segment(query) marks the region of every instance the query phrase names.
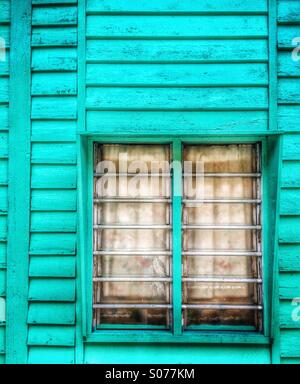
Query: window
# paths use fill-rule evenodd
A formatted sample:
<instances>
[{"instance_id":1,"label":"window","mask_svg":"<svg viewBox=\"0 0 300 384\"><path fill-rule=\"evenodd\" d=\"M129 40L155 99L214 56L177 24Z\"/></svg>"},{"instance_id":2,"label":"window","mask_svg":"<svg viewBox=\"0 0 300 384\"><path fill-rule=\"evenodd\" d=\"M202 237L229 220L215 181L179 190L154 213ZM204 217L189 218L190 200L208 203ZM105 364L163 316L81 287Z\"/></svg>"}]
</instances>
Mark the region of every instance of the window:
<instances>
[{"instance_id":1,"label":"window","mask_svg":"<svg viewBox=\"0 0 300 384\"><path fill-rule=\"evenodd\" d=\"M226 329L244 329L263 330L263 320L261 212L261 167L260 144L143 144L94 143L93 268L93 329L173 329L179 326L183 331L222 327Z\"/></svg>"}]
</instances>

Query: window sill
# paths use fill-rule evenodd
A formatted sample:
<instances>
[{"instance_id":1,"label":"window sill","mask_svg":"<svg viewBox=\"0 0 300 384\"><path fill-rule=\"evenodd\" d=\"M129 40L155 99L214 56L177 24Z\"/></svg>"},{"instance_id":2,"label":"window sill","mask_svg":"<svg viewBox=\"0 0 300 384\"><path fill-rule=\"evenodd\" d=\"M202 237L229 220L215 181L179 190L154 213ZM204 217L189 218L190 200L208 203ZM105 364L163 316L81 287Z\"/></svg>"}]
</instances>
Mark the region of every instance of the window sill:
<instances>
[{"instance_id":1,"label":"window sill","mask_svg":"<svg viewBox=\"0 0 300 384\"><path fill-rule=\"evenodd\" d=\"M174 335L170 332L160 331L157 332L153 331L128 331L124 330L122 331L96 331L88 335L85 342L90 343L191 343L208 344L212 343L219 344L270 344L272 340L268 337L254 332L232 332L226 331L227 332L216 331L212 332L202 331L187 331L180 335Z\"/></svg>"}]
</instances>

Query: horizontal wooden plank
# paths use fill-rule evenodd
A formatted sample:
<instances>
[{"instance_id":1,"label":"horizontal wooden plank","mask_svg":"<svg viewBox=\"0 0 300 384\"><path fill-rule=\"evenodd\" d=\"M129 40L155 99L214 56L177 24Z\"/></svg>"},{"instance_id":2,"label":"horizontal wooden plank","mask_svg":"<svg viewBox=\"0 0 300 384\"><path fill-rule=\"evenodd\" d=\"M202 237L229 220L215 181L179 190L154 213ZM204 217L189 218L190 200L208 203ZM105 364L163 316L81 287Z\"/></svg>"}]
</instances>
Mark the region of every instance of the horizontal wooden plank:
<instances>
[{"instance_id":1,"label":"horizontal wooden plank","mask_svg":"<svg viewBox=\"0 0 300 384\"><path fill-rule=\"evenodd\" d=\"M0 185L3 184L7 184L8 182L8 163L7 159L1 159L0 157Z\"/></svg>"},{"instance_id":2,"label":"horizontal wooden plank","mask_svg":"<svg viewBox=\"0 0 300 384\"><path fill-rule=\"evenodd\" d=\"M278 84L278 103L281 104L300 104L300 79L288 79L284 78L286 79L279 79Z\"/></svg>"},{"instance_id":3,"label":"horizontal wooden plank","mask_svg":"<svg viewBox=\"0 0 300 384\"><path fill-rule=\"evenodd\" d=\"M281 244L279 247L279 267L281 271L291 271L291 272L295 271L300 272L300 244Z\"/></svg>"},{"instance_id":4,"label":"horizontal wooden plank","mask_svg":"<svg viewBox=\"0 0 300 384\"><path fill-rule=\"evenodd\" d=\"M6 132L0 132L0 157L7 157L8 155L8 133Z\"/></svg>"},{"instance_id":5,"label":"horizontal wooden plank","mask_svg":"<svg viewBox=\"0 0 300 384\"><path fill-rule=\"evenodd\" d=\"M0 105L0 131L7 130L8 128L8 105Z\"/></svg>"},{"instance_id":6,"label":"horizontal wooden plank","mask_svg":"<svg viewBox=\"0 0 300 384\"><path fill-rule=\"evenodd\" d=\"M75 277L75 260L74 256L31 256L30 260L29 275L31 277Z\"/></svg>"},{"instance_id":7,"label":"horizontal wooden plank","mask_svg":"<svg viewBox=\"0 0 300 384\"><path fill-rule=\"evenodd\" d=\"M57 164L76 164L77 159L76 144L70 143L32 143L32 163Z\"/></svg>"},{"instance_id":8,"label":"horizontal wooden plank","mask_svg":"<svg viewBox=\"0 0 300 384\"><path fill-rule=\"evenodd\" d=\"M76 141L76 121L74 120L32 120L31 140L34 142L67 142Z\"/></svg>"},{"instance_id":9,"label":"horizontal wooden plank","mask_svg":"<svg viewBox=\"0 0 300 384\"><path fill-rule=\"evenodd\" d=\"M0 241L3 241L7 239L7 216L4 216L0 215Z\"/></svg>"},{"instance_id":10,"label":"horizontal wooden plank","mask_svg":"<svg viewBox=\"0 0 300 384\"><path fill-rule=\"evenodd\" d=\"M35 26L60 25L76 25L77 21L77 7L73 6L53 6L51 7L34 7L32 11L32 25Z\"/></svg>"},{"instance_id":11,"label":"horizontal wooden plank","mask_svg":"<svg viewBox=\"0 0 300 384\"><path fill-rule=\"evenodd\" d=\"M59 325L61 326L49 325L30 325L28 331L28 345L41 345L58 346L74 346L75 342L75 328L72 326L65 326Z\"/></svg>"},{"instance_id":12,"label":"horizontal wooden plank","mask_svg":"<svg viewBox=\"0 0 300 384\"><path fill-rule=\"evenodd\" d=\"M300 186L300 162L294 161L285 161L283 162L282 171L282 181L281 183L282 187L299 188Z\"/></svg>"},{"instance_id":13,"label":"horizontal wooden plank","mask_svg":"<svg viewBox=\"0 0 300 384\"><path fill-rule=\"evenodd\" d=\"M35 5L40 5L57 4L77 4L77 0L32 0L32 4Z\"/></svg>"},{"instance_id":14,"label":"horizontal wooden plank","mask_svg":"<svg viewBox=\"0 0 300 384\"><path fill-rule=\"evenodd\" d=\"M6 263L7 247L7 243L5 242L0 242L0 264L4 264Z\"/></svg>"},{"instance_id":15,"label":"horizontal wooden plank","mask_svg":"<svg viewBox=\"0 0 300 384\"><path fill-rule=\"evenodd\" d=\"M1 326L0 327L0 354L4 354L6 349L5 331L5 327Z\"/></svg>"},{"instance_id":16,"label":"horizontal wooden plank","mask_svg":"<svg viewBox=\"0 0 300 384\"><path fill-rule=\"evenodd\" d=\"M300 216L289 217L285 216L280 218L279 233L279 241L283 243L300 243Z\"/></svg>"},{"instance_id":17,"label":"horizontal wooden plank","mask_svg":"<svg viewBox=\"0 0 300 384\"><path fill-rule=\"evenodd\" d=\"M9 78L7 77L0 77L0 103L7 103L8 101L8 96L9 82Z\"/></svg>"},{"instance_id":18,"label":"horizontal wooden plank","mask_svg":"<svg viewBox=\"0 0 300 384\"><path fill-rule=\"evenodd\" d=\"M0 186L0 214L2 213L6 213L8 208L8 188L5 186Z\"/></svg>"},{"instance_id":19,"label":"horizontal wooden plank","mask_svg":"<svg viewBox=\"0 0 300 384\"><path fill-rule=\"evenodd\" d=\"M268 53L267 40L240 40L226 40L222 41L218 40L152 40L87 40L86 51L86 58L88 62L148 62L159 63L163 62L174 63L189 63L198 62L202 63L217 62L242 62L267 61L268 57Z\"/></svg>"},{"instance_id":20,"label":"horizontal wooden plank","mask_svg":"<svg viewBox=\"0 0 300 384\"><path fill-rule=\"evenodd\" d=\"M75 97L65 96L59 97L32 97L32 119L75 119L77 116L77 100Z\"/></svg>"},{"instance_id":21,"label":"horizontal wooden plank","mask_svg":"<svg viewBox=\"0 0 300 384\"><path fill-rule=\"evenodd\" d=\"M60 95L75 95L77 92L77 78L76 73L34 73L32 76L32 84L31 91L32 95L41 95L45 96Z\"/></svg>"},{"instance_id":22,"label":"horizontal wooden plank","mask_svg":"<svg viewBox=\"0 0 300 384\"><path fill-rule=\"evenodd\" d=\"M32 27L32 38L31 43L33 47L42 46L40 47L49 46L57 47L64 46L77 46L77 29L73 27L52 27L47 28L43 27L42 28L36 27Z\"/></svg>"},{"instance_id":23,"label":"horizontal wooden plank","mask_svg":"<svg viewBox=\"0 0 300 384\"><path fill-rule=\"evenodd\" d=\"M217 37L263 37L267 36L267 16L145 16L141 17L135 16L100 16L87 16L87 38L110 37L115 38L119 37L126 38L134 37L145 38L147 37L164 38L168 37L179 38L187 37L192 38L206 37L210 38Z\"/></svg>"},{"instance_id":24,"label":"horizontal wooden plank","mask_svg":"<svg viewBox=\"0 0 300 384\"><path fill-rule=\"evenodd\" d=\"M190 134L190 132L197 134L207 131L215 131L227 133L229 132L243 132L250 128L252 132L266 130L268 119L266 112L247 111L239 112L234 111L226 112L168 112L146 111L148 112L130 111L115 112L95 111L89 111L87 114L87 128L89 131L100 132L114 134L122 134L125 130L129 133L135 135L142 133L170 134L170 132L177 134Z\"/></svg>"},{"instance_id":25,"label":"horizontal wooden plank","mask_svg":"<svg viewBox=\"0 0 300 384\"><path fill-rule=\"evenodd\" d=\"M77 199L77 192L74 190L43 190L45 189L40 190L32 190L31 199L31 209L34 211L76 211ZM0 187L0 195L2 193Z\"/></svg>"},{"instance_id":26,"label":"horizontal wooden plank","mask_svg":"<svg viewBox=\"0 0 300 384\"><path fill-rule=\"evenodd\" d=\"M144 0L133 0L129 1L123 0L87 0L87 12L114 13L130 13L134 12L139 13L159 13L163 12L168 13L230 13L256 13L267 12L267 4L266 0L218 0L212 2L209 0L203 0L200 2L196 2L192 0L179 1L167 0L163 1L159 0L154 0L150 1Z\"/></svg>"},{"instance_id":27,"label":"horizontal wooden plank","mask_svg":"<svg viewBox=\"0 0 300 384\"><path fill-rule=\"evenodd\" d=\"M284 357L300 357L300 334L299 330L282 330L280 334L281 346L281 356Z\"/></svg>"},{"instance_id":28,"label":"horizontal wooden plank","mask_svg":"<svg viewBox=\"0 0 300 384\"><path fill-rule=\"evenodd\" d=\"M71 189L76 188L76 167L69 165L32 165L32 188L59 189Z\"/></svg>"},{"instance_id":29,"label":"horizontal wooden plank","mask_svg":"<svg viewBox=\"0 0 300 384\"><path fill-rule=\"evenodd\" d=\"M6 299L2 297L1 299L0 297L0 324L4 324L6 320Z\"/></svg>"},{"instance_id":30,"label":"horizontal wooden plank","mask_svg":"<svg viewBox=\"0 0 300 384\"><path fill-rule=\"evenodd\" d=\"M300 357L298 358L290 358L282 357L281 360L281 364L300 364Z\"/></svg>"},{"instance_id":31,"label":"horizontal wooden plank","mask_svg":"<svg viewBox=\"0 0 300 384\"><path fill-rule=\"evenodd\" d=\"M62 324L69 325L75 324L75 305L68 303L30 303L28 313L28 324L54 324L58 325Z\"/></svg>"},{"instance_id":32,"label":"horizontal wooden plank","mask_svg":"<svg viewBox=\"0 0 300 384\"><path fill-rule=\"evenodd\" d=\"M75 279L41 279L31 278L29 286L29 301L54 301L73 302L75 299Z\"/></svg>"},{"instance_id":33,"label":"horizontal wooden plank","mask_svg":"<svg viewBox=\"0 0 300 384\"><path fill-rule=\"evenodd\" d=\"M298 25L293 25L291 26L279 26L278 29L278 47L281 49L286 49L295 48L297 44L293 44L293 39L300 36L300 26Z\"/></svg>"},{"instance_id":34,"label":"horizontal wooden plank","mask_svg":"<svg viewBox=\"0 0 300 384\"><path fill-rule=\"evenodd\" d=\"M292 329L294 328L299 329L300 327L300 320L297 319L300 317L300 298L298 302L291 300L282 300L280 303L279 309L279 313L280 327L283 328L288 328Z\"/></svg>"},{"instance_id":35,"label":"horizontal wooden plank","mask_svg":"<svg viewBox=\"0 0 300 384\"><path fill-rule=\"evenodd\" d=\"M281 23L295 23L299 22L300 24L300 5L299 1L284 0L280 0L278 3L278 22Z\"/></svg>"},{"instance_id":36,"label":"horizontal wooden plank","mask_svg":"<svg viewBox=\"0 0 300 384\"><path fill-rule=\"evenodd\" d=\"M87 64L87 74L86 79L87 85L120 85L153 86L168 85L207 86L211 85L216 86L245 85L268 85L268 69L267 64L170 64L155 64Z\"/></svg>"},{"instance_id":37,"label":"horizontal wooden plank","mask_svg":"<svg viewBox=\"0 0 300 384\"><path fill-rule=\"evenodd\" d=\"M286 272L284 273L280 273L279 280L279 295L281 299L293 299L299 297L300 297L300 273L290 273Z\"/></svg>"},{"instance_id":38,"label":"horizontal wooden plank","mask_svg":"<svg viewBox=\"0 0 300 384\"><path fill-rule=\"evenodd\" d=\"M9 74L9 51L7 50L5 51L5 55L3 58L3 49L1 53L2 60L0 60L0 76L7 75ZM2 49L3 47L0 44L0 46Z\"/></svg>"},{"instance_id":39,"label":"horizontal wooden plank","mask_svg":"<svg viewBox=\"0 0 300 384\"><path fill-rule=\"evenodd\" d=\"M77 52L75 48L66 48L34 48L32 51L32 62L31 67L34 72L39 71L77 71Z\"/></svg>"},{"instance_id":40,"label":"horizontal wooden plank","mask_svg":"<svg viewBox=\"0 0 300 384\"><path fill-rule=\"evenodd\" d=\"M28 354L28 363L31 364L75 364L75 349L71 347L57 347L53 346L49 347L36 347L30 346Z\"/></svg>"},{"instance_id":41,"label":"horizontal wooden plank","mask_svg":"<svg viewBox=\"0 0 300 384\"><path fill-rule=\"evenodd\" d=\"M0 5L0 23L6 23L10 22L10 0L1 0Z\"/></svg>"},{"instance_id":42,"label":"horizontal wooden plank","mask_svg":"<svg viewBox=\"0 0 300 384\"><path fill-rule=\"evenodd\" d=\"M289 131L291 132L296 131L300 132L300 105L280 105L278 108L278 126L280 130Z\"/></svg>"},{"instance_id":43,"label":"horizontal wooden plank","mask_svg":"<svg viewBox=\"0 0 300 384\"><path fill-rule=\"evenodd\" d=\"M278 76L283 77L300 77L300 60L298 61L292 60L291 53L290 51L279 51L278 54Z\"/></svg>"},{"instance_id":44,"label":"horizontal wooden plank","mask_svg":"<svg viewBox=\"0 0 300 384\"><path fill-rule=\"evenodd\" d=\"M6 269L2 268L0 268L0 296L5 296L6 292Z\"/></svg>"},{"instance_id":45,"label":"horizontal wooden plank","mask_svg":"<svg viewBox=\"0 0 300 384\"><path fill-rule=\"evenodd\" d=\"M300 134L285 134L283 138L283 153L282 155L284 160L300 160Z\"/></svg>"},{"instance_id":46,"label":"horizontal wooden plank","mask_svg":"<svg viewBox=\"0 0 300 384\"><path fill-rule=\"evenodd\" d=\"M66 233L59 234L53 233L44 234L42 233L35 233L31 235L30 248L30 255L75 255L76 238L76 234Z\"/></svg>"},{"instance_id":47,"label":"horizontal wooden plank","mask_svg":"<svg viewBox=\"0 0 300 384\"><path fill-rule=\"evenodd\" d=\"M72 212L32 212L31 217L31 232L76 232L76 213Z\"/></svg>"},{"instance_id":48,"label":"horizontal wooden plank","mask_svg":"<svg viewBox=\"0 0 300 384\"><path fill-rule=\"evenodd\" d=\"M268 97L266 88L229 87L225 88L133 88L126 87L118 88L103 88L89 87L86 92L87 98L86 104L88 109L105 110L119 110L117 109L127 110L134 109L138 110L165 109L170 109L211 110L224 110L233 109L231 110L246 109L251 110L267 108L267 103Z\"/></svg>"},{"instance_id":49,"label":"horizontal wooden plank","mask_svg":"<svg viewBox=\"0 0 300 384\"><path fill-rule=\"evenodd\" d=\"M283 215L290 215L294 216L296 215L300 215L300 189L282 189L281 193L280 202L280 213Z\"/></svg>"}]
</instances>

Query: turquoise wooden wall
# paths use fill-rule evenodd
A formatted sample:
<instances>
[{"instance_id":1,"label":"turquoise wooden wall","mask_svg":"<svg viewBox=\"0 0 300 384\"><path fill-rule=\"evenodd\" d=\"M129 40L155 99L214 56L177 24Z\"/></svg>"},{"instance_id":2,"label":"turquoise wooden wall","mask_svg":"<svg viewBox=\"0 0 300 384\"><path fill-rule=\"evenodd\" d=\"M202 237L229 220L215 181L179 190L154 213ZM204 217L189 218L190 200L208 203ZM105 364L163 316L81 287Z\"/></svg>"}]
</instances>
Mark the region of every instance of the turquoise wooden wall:
<instances>
[{"instance_id":1,"label":"turquoise wooden wall","mask_svg":"<svg viewBox=\"0 0 300 384\"><path fill-rule=\"evenodd\" d=\"M0 62L0 362L15 362L19 359L28 363L123 362L222 362L289 363L300 362L300 322L292 321L293 299L300 296L300 137L300 62L291 61L292 38L299 36L300 9L298 1L286 0L205 0L201 1L141 0L22 0L23 6L30 16L24 21L31 32L24 44L29 54L28 75L24 74L29 90L23 94L28 100L14 102L13 94L19 92L14 62ZM218 344L192 345L83 343L78 274L77 199L78 134L175 134L180 135L203 134L229 134L244 135L267 134L281 131L283 136L278 227L278 260L274 273L275 288L274 327L275 347L268 344ZM25 143L22 149L31 156L19 169L14 170L16 132L21 132L22 122L7 118L9 102L12 115L22 113L28 125L28 151ZM7 235L14 239L11 228L19 216L28 227L23 233L21 246L24 256L20 263L12 244L7 258ZM0 0L0 33L9 43L10 23L10 6L18 8L18 0ZM20 212L14 208L17 185L13 180L13 171L22 173L25 169L28 174L23 180L23 195L31 198ZM21 306L15 308L15 316L3 315L6 292L8 309L20 298ZM12 37L19 33L12 20ZM12 182L11 193L7 193L8 178ZM11 51L16 54L20 48L15 44ZM9 94L9 73L13 85ZM18 282L18 267L23 274ZM279 50L276 54L277 33Z\"/></svg>"}]
</instances>

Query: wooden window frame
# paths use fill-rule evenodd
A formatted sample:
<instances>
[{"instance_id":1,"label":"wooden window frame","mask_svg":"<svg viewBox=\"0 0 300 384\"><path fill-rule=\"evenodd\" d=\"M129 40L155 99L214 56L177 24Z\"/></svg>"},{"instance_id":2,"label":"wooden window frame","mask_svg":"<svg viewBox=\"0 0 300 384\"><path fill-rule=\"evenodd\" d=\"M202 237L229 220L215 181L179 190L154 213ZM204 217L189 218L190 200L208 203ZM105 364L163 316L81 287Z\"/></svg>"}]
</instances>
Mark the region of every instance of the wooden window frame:
<instances>
[{"instance_id":1,"label":"wooden window frame","mask_svg":"<svg viewBox=\"0 0 300 384\"><path fill-rule=\"evenodd\" d=\"M273 283L271 277L273 257L272 252L272 238L269 228L273 227L269 216L270 206L270 189L267 182L269 173L274 171L268 161L268 139L264 136L226 136L217 138L209 136L186 137L158 136L151 135L137 136L126 135L122 136L114 136L92 135L87 133L79 136L79 164L78 168L79 176L78 184L79 192L78 206L79 210L78 233L79 239L78 254L79 252L78 289L79 313L81 317L81 327L83 340L97 343L118 342L187 343L230 343L269 344L271 340L271 295ZM214 326L196 330L182 330L182 324L181 307L182 303L181 292L182 287L181 270L181 193L173 198L173 207L172 212L174 225L173 230L173 330L150 330L135 328L128 330L121 329L105 330L92 330L92 264L93 244L92 240L93 190L93 150L94 142L105 143L114 143L151 144L159 143L172 145L173 160L181 160L181 152L182 144L246 144L261 143L262 187L262 232L263 268L262 272L264 288L263 305L263 333L240 326L230 327ZM181 173L173 172L173 186L181 188Z\"/></svg>"}]
</instances>

